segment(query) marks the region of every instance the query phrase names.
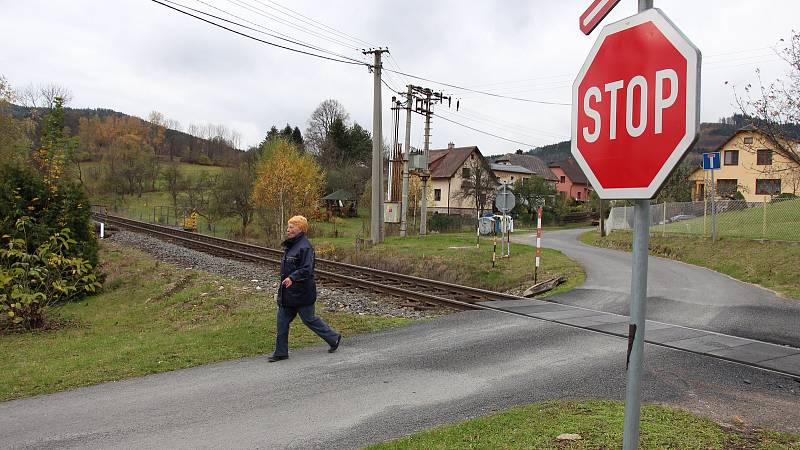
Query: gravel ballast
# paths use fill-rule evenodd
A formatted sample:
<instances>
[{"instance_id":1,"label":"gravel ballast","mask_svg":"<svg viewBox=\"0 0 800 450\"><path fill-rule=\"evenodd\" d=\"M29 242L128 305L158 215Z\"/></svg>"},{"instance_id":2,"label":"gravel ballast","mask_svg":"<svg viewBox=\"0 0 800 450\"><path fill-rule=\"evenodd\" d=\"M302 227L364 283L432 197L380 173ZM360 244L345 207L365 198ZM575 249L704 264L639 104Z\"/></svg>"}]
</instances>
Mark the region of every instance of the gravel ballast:
<instances>
[{"instance_id":1,"label":"gravel ballast","mask_svg":"<svg viewBox=\"0 0 800 450\"><path fill-rule=\"evenodd\" d=\"M118 231L105 240L131 246L147 253L161 261L179 266L203 271L244 281L252 284L255 289L273 293L277 288L279 275L274 268L218 257L182 247L144 235L125 231ZM318 305L327 311L338 311L356 314L398 317L417 319L441 316L443 310L421 310L399 305L399 301L359 291L340 288L326 288L318 283Z\"/></svg>"}]
</instances>

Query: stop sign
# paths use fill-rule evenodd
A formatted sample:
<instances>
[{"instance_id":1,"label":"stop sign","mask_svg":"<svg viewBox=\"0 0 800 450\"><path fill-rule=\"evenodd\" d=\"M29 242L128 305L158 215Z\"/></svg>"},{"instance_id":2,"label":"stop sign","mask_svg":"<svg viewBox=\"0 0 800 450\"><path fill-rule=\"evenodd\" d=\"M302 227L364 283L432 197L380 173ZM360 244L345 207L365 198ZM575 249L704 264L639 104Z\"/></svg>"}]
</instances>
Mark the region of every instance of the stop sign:
<instances>
[{"instance_id":1,"label":"stop sign","mask_svg":"<svg viewBox=\"0 0 800 450\"><path fill-rule=\"evenodd\" d=\"M699 119L699 88L700 52L659 9L649 9L644 12L604 27L597 39L573 84L572 121L572 154L601 198L608 199L651 199L696 139Z\"/></svg>"}]
</instances>

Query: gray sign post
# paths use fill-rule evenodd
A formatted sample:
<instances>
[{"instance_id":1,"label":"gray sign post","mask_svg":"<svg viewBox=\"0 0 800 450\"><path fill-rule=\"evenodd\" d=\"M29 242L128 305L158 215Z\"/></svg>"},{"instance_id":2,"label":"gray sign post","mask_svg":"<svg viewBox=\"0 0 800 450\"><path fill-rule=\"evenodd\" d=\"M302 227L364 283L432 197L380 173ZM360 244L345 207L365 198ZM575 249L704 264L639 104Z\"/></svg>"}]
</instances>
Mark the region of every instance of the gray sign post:
<instances>
[{"instance_id":1,"label":"gray sign post","mask_svg":"<svg viewBox=\"0 0 800 450\"><path fill-rule=\"evenodd\" d=\"M501 256L510 255L510 238L507 244L508 248L507 253L505 247L505 239L507 222L506 217L507 213L513 209L515 205L515 197L513 192L509 191L507 183L503 183L495 198L495 206L502 212L503 216L500 229L501 229Z\"/></svg>"}]
</instances>

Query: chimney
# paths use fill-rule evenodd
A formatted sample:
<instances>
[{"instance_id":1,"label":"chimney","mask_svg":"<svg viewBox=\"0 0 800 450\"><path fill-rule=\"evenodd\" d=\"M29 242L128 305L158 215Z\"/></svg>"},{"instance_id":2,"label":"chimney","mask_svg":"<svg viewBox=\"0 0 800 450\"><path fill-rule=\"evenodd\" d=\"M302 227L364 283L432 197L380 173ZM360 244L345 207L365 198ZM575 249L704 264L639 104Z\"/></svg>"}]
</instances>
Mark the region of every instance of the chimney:
<instances>
[{"instance_id":1,"label":"chimney","mask_svg":"<svg viewBox=\"0 0 800 450\"><path fill-rule=\"evenodd\" d=\"M450 149L454 149L455 147L455 146L453 142L449 142L447 148Z\"/></svg>"}]
</instances>

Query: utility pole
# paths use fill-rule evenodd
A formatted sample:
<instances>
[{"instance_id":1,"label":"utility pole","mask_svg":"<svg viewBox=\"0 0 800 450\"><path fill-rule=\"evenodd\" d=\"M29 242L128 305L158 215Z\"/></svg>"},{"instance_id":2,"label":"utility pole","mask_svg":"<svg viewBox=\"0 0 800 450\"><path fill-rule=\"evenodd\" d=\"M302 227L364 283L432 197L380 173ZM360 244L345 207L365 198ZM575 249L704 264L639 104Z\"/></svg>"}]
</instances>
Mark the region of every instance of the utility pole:
<instances>
[{"instance_id":1,"label":"utility pole","mask_svg":"<svg viewBox=\"0 0 800 450\"><path fill-rule=\"evenodd\" d=\"M373 137L371 199L371 221L370 234L373 244L375 244L383 242L383 187L382 177L383 173L382 142L382 134L381 130L382 122L381 77L381 71L382 67L381 56L384 53L388 53L388 49L377 48L363 51L363 54L374 54L374 60L373 72L374 88L373 125Z\"/></svg>"},{"instance_id":2,"label":"utility pole","mask_svg":"<svg viewBox=\"0 0 800 450\"><path fill-rule=\"evenodd\" d=\"M446 99L450 102L452 97L445 96L440 92L434 92L428 88L423 88L416 86L409 86L409 92L415 92L425 96L417 102L416 112L423 114L425 117L424 140L424 148L423 152L424 156L424 167L420 169L420 176L422 180L422 188L420 214L420 224L419 235L427 235L427 186L428 180L431 176L428 166L430 145L430 122L433 114L432 105L436 102L440 102ZM407 136L411 131L407 130Z\"/></svg>"},{"instance_id":3,"label":"utility pole","mask_svg":"<svg viewBox=\"0 0 800 450\"><path fill-rule=\"evenodd\" d=\"M426 92L426 97L424 101L425 124L424 133L424 150L426 168L423 168L421 176L422 180L422 189L420 213L420 226L419 233L422 237L427 234L427 185L430 174L427 166L429 157L430 135L430 122L432 113L431 106L431 97L432 93L429 88Z\"/></svg>"},{"instance_id":4,"label":"utility pole","mask_svg":"<svg viewBox=\"0 0 800 450\"><path fill-rule=\"evenodd\" d=\"M409 180L410 137L411 133L411 118L413 99L412 88L414 87L408 84L408 91L406 95L406 118L405 141L405 151L403 155L402 176L401 207L401 214L400 237L406 237L407 233L408 196Z\"/></svg>"}]
</instances>

